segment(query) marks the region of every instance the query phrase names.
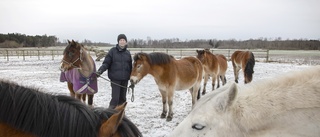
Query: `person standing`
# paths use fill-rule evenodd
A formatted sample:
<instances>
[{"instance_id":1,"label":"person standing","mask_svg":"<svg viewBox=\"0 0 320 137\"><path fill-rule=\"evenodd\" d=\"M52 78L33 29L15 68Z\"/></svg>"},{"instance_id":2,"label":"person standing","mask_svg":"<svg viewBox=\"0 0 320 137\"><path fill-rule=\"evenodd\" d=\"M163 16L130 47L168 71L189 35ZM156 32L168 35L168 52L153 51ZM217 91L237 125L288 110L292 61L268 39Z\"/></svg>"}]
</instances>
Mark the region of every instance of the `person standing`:
<instances>
[{"instance_id":1,"label":"person standing","mask_svg":"<svg viewBox=\"0 0 320 137\"><path fill-rule=\"evenodd\" d=\"M111 96L112 98L109 104L109 108L113 109L117 106L122 104L127 101L126 100L126 93L127 89L128 81L129 81L132 68L132 59L131 54L129 50L127 50L128 45L127 44L127 37L123 34L119 34L117 40L118 44L116 44L116 46L111 48L108 53L105 57L103 62L99 69L98 68L97 74L98 78L104 71L108 70L108 77L111 81L112 94ZM124 87L122 87L118 86L120 85Z\"/></svg>"}]
</instances>

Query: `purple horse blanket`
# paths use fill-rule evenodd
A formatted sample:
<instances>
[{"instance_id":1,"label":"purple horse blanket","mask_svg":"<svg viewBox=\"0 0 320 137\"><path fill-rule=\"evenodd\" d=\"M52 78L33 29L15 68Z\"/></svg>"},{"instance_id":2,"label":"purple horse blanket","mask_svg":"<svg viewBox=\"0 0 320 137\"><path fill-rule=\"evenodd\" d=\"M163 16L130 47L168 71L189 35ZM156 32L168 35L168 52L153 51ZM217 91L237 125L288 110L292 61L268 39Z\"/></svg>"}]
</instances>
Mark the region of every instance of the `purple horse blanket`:
<instances>
[{"instance_id":1,"label":"purple horse blanket","mask_svg":"<svg viewBox=\"0 0 320 137\"><path fill-rule=\"evenodd\" d=\"M60 77L60 82L69 82L73 84L73 89L76 93L81 94L94 94L98 92L97 79L96 73L96 69L94 65L94 72L88 77L84 77L79 71L79 70L74 68L70 70L63 72L61 72Z\"/></svg>"}]
</instances>

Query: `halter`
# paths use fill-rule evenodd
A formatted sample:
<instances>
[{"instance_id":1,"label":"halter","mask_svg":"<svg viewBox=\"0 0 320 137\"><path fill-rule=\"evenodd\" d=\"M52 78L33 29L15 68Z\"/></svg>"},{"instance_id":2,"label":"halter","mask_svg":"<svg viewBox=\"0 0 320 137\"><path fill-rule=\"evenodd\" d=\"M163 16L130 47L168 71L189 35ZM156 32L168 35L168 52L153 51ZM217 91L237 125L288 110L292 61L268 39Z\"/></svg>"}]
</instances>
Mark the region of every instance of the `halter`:
<instances>
[{"instance_id":1,"label":"halter","mask_svg":"<svg viewBox=\"0 0 320 137\"><path fill-rule=\"evenodd\" d=\"M82 46L80 50L80 54L79 58L78 58L73 62L71 63L63 59L62 61L67 64L72 66L73 67L77 69L81 69L81 67L79 66L75 66L74 63L76 63L79 59L81 63L83 61L82 56L82 52L83 54Z\"/></svg>"}]
</instances>

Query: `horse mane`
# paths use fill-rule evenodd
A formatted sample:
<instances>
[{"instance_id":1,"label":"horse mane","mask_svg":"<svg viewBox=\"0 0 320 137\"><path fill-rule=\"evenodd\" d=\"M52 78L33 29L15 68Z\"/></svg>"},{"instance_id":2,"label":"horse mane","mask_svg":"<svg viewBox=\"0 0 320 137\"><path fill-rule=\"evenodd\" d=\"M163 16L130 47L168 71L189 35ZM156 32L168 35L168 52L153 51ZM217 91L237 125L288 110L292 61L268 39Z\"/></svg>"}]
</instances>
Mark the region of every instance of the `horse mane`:
<instances>
[{"instance_id":1,"label":"horse mane","mask_svg":"<svg viewBox=\"0 0 320 137\"><path fill-rule=\"evenodd\" d=\"M157 52L149 53L149 54L141 52L139 53L138 53L133 57L135 62L137 60L138 60L141 55L144 56L146 56L148 60L148 63L154 65L159 65L166 64L171 62L171 59L174 59L174 57L165 53Z\"/></svg>"},{"instance_id":2,"label":"horse mane","mask_svg":"<svg viewBox=\"0 0 320 137\"><path fill-rule=\"evenodd\" d=\"M97 109L93 110L83 103L76 99L65 95L58 95L56 96L41 92L39 89L24 87L12 82L0 80L0 122L3 122L23 131L31 133L37 136L55 137L60 136L94 137L98 136L98 132L101 125L102 121L108 119L114 112L108 109L102 110ZM126 128L128 127L132 128L133 123L127 122L123 122L121 126ZM132 134L141 134L139 130L135 129ZM129 121L128 119L124 118L124 121ZM125 128L122 132L127 132ZM100 115L102 114L109 114L107 115ZM127 124L128 126L122 126Z\"/></svg>"},{"instance_id":3,"label":"horse mane","mask_svg":"<svg viewBox=\"0 0 320 137\"><path fill-rule=\"evenodd\" d=\"M250 57L247 62L246 65L245 70L244 70L247 75L249 75L249 78L252 78L252 74L254 73L253 67L254 69L255 62L255 58L253 53L251 52L249 52L250 56L249 54Z\"/></svg>"}]
</instances>

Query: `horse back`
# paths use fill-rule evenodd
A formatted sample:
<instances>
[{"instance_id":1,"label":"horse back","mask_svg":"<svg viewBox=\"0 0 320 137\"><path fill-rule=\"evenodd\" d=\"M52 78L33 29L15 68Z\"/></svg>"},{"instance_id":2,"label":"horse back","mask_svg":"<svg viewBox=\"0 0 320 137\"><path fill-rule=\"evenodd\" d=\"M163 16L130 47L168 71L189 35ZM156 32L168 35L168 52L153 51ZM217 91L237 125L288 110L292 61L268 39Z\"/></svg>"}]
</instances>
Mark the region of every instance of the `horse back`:
<instances>
[{"instance_id":1,"label":"horse back","mask_svg":"<svg viewBox=\"0 0 320 137\"><path fill-rule=\"evenodd\" d=\"M205 72L209 74L217 74L219 71L219 59L216 55L211 53L212 54L205 54L208 56L204 57L207 59L205 60L207 61L203 62Z\"/></svg>"},{"instance_id":2,"label":"horse back","mask_svg":"<svg viewBox=\"0 0 320 137\"><path fill-rule=\"evenodd\" d=\"M252 52L248 51L235 51L231 56L231 60L233 64L237 64L243 67L245 67L245 65L246 65L248 61L251 57L253 55Z\"/></svg>"},{"instance_id":3,"label":"horse back","mask_svg":"<svg viewBox=\"0 0 320 137\"><path fill-rule=\"evenodd\" d=\"M220 54L217 54L216 56L218 60L219 66L219 70L222 72L226 72L227 70L228 64L227 63L227 59L224 55Z\"/></svg>"},{"instance_id":4,"label":"horse back","mask_svg":"<svg viewBox=\"0 0 320 137\"><path fill-rule=\"evenodd\" d=\"M179 60L175 60L175 64L176 76L182 83L191 83L189 82L195 83L196 81L201 82L202 78L203 68L202 63L197 58L193 57L185 57Z\"/></svg>"}]
</instances>

